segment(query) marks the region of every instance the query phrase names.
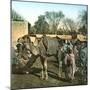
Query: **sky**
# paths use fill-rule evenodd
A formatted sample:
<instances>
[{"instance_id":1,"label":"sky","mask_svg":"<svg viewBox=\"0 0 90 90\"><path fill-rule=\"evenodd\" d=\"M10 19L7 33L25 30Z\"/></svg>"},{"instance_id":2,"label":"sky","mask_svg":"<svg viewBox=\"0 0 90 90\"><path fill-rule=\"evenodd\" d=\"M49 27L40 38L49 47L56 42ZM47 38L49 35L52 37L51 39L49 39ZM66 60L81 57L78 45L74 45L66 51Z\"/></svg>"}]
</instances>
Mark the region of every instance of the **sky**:
<instances>
[{"instance_id":1,"label":"sky","mask_svg":"<svg viewBox=\"0 0 90 90\"><path fill-rule=\"evenodd\" d=\"M49 12L53 11L58 12L58 11L62 11L64 13L65 17L72 18L70 19L77 20L78 14L83 10L87 10L87 6L83 5L75 5L65 4L61 4L57 3L59 4L51 3L41 3L37 2L39 3L35 2L24 2L16 1L12 1L12 9L14 10L20 15L27 21L31 23L31 25L34 25L35 21L39 20L38 19L39 14L40 15L44 15L46 11L51 11Z\"/></svg>"}]
</instances>

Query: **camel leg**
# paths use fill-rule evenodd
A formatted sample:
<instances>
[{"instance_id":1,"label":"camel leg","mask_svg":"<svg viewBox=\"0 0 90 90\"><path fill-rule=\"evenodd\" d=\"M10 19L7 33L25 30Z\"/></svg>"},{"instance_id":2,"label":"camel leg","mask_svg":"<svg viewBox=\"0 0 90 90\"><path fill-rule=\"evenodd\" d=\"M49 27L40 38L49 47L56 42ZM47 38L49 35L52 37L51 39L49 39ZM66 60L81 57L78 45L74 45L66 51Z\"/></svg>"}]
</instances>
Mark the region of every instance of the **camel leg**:
<instances>
[{"instance_id":1,"label":"camel leg","mask_svg":"<svg viewBox=\"0 0 90 90\"><path fill-rule=\"evenodd\" d=\"M44 68L42 64L42 66L41 77L42 81L44 78Z\"/></svg>"},{"instance_id":2,"label":"camel leg","mask_svg":"<svg viewBox=\"0 0 90 90\"><path fill-rule=\"evenodd\" d=\"M45 71L45 80L49 79L48 78L47 66L47 57L44 61L44 65Z\"/></svg>"},{"instance_id":3,"label":"camel leg","mask_svg":"<svg viewBox=\"0 0 90 90\"><path fill-rule=\"evenodd\" d=\"M44 63L44 58L42 57L40 57L41 62L42 66L41 69L42 67L41 74L41 78L43 81L44 77L44 70L45 72Z\"/></svg>"},{"instance_id":4,"label":"camel leg","mask_svg":"<svg viewBox=\"0 0 90 90\"><path fill-rule=\"evenodd\" d=\"M75 72L74 67L72 67L72 80L76 78L74 76Z\"/></svg>"},{"instance_id":5,"label":"camel leg","mask_svg":"<svg viewBox=\"0 0 90 90\"><path fill-rule=\"evenodd\" d=\"M61 67L62 62L59 61L59 69L58 76L61 77L62 70Z\"/></svg>"},{"instance_id":6,"label":"camel leg","mask_svg":"<svg viewBox=\"0 0 90 90\"><path fill-rule=\"evenodd\" d=\"M43 58L41 57L42 70L41 73L41 79L43 79L47 80L48 79L47 66L47 58Z\"/></svg>"}]
</instances>

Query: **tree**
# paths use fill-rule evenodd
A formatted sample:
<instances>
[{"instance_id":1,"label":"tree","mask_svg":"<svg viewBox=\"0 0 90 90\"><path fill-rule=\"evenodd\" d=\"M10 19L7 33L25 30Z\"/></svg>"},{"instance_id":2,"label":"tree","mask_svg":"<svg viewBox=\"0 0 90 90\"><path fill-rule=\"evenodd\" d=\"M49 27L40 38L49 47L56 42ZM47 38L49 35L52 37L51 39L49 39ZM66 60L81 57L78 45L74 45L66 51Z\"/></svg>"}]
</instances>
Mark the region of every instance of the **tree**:
<instances>
[{"instance_id":1,"label":"tree","mask_svg":"<svg viewBox=\"0 0 90 90\"><path fill-rule=\"evenodd\" d=\"M64 23L63 27L66 31L69 35L70 34L77 32L77 23L75 23L72 19L68 18L67 18L63 20L63 25ZM70 33L68 33L68 32L69 32Z\"/></svg>"},{"instance_id":2,"label":"tree","mask_svg":"<svg viewBox=\"0 0 90 90\"><path fill-rule=\"evenodd\" d=\"M24 19L14 10L12 10L11 15L11 19L14 21L24 21Z\"/></svg>"},{"instance_id":3,"label":"tree","mask_svg":"<svg viewBox=\"0 0 90 90\"><path fill-rule=\"evenodd\" d=\"M82 34L86 35L87 33L87 29L84 24L83 26L79 28L79 32Z\"/></svg>"},{"instance_id":4,"label":"tree","mask_svg":"<svg viewBox=\"0 0 90 90\"><path fill-rule=\"evenodd\" d=\"M56 34L57 32L58 27L62 18L64 18L64 16L63 12L59 11L60 12L48 12L48 10L45 14L46 21L48 22L50 29L52 33Z\"/></svg>"},{"instance_id":5,"label":"tree","mask_svg":"<svg viewBox=\"0 0 90 90\"><path fill-rule=\"evenodd\" d=\"M36 34L36 29L33 25L30 30L30 34Z\"/></svg>"},{"instance_id":6,"label":"tree","mask_svg":"<svg viewBox=\"0 0 90 90\"><path fill-rule=\"evenodd\" d=\"M36 21L34 26L36 30L36 33L41 34L43 34L48 33L49 29L49 25L48 24L45 20L45 16L44 15L40 15L38 18L38 20Z\"/></svg>"},{"instance_id":7,"label":"tree","mask_svg":"<svg viewBox=\"0 0 90 90\"><path fill-rule=\"evenodd\" d=\"M78 18L79 18L80 26L79 30L82 34L84 34L82 33L87 34L87 13L88 15L87 11L83 10L84 11L80 12Z\"/></svg>"},{"instance_id":8,"label":"tree","mask_svg":"<svg viewBox=\"0 0 90 90\"><path fill-rule=\"evenodd\" d=\"M83 26L87 25L87 11L83 10L84 11L80 12L79 16L82 27Z\"/></svg>"}]
</instances>

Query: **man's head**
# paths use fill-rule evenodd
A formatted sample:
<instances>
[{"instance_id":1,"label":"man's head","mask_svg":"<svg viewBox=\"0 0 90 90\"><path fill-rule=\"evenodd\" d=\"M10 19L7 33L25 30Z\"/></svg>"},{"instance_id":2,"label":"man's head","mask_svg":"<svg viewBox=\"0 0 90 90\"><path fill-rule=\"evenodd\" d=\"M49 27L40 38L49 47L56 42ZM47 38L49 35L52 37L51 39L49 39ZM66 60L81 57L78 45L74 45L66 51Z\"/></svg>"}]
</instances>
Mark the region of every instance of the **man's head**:
<instances>
[{"instance_id":1,"label":"man's head","mask_svg":"<svg viewBox=\"0 0 90 90\"><path fill-rule=\"evenodd\" d=\"M67 50L69 54L73 52L73 49L69 47L68 46Z\"/></svg>"}]
</instances>

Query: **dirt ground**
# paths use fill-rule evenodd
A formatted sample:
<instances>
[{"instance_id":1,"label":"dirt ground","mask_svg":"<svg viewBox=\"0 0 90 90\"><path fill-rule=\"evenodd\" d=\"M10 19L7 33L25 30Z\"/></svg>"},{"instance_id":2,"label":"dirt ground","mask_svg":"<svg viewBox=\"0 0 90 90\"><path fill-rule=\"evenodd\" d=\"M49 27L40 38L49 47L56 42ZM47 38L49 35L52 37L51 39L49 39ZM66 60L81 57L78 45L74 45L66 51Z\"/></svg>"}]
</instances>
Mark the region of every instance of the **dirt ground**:
<instances>
[{"instance_id":1,"label":"dirt ground","mask_svg":"<svg viewBox=\"0 0 90 90\"><path fill-rule=\"evenodd\" d=\"M49 74L48 80L42 80L40 79L41 65L40 61L38 58L36 61L33 65L31 69L29 74L20 74L22 73L16 74L11 74L11 88L15 90L20 89L26 88L27 89L32 88L36 88L51 87L56 87L65 86L80 85L85 85L88 83L86 82L80 81L80 77L82 77L78 74L75 75L75 80L71 81L69 81L65 80L64 73L62 74L62 78L59 78L58 75L58 65L57 60L53 57L49 57L48 64L48 76Z\"/></svg>"}]
</instances>

